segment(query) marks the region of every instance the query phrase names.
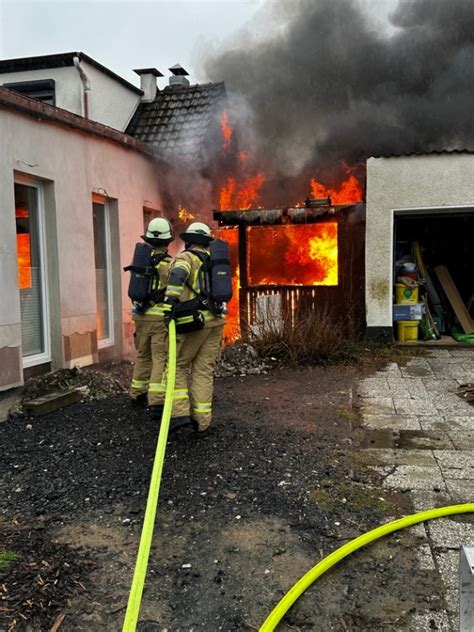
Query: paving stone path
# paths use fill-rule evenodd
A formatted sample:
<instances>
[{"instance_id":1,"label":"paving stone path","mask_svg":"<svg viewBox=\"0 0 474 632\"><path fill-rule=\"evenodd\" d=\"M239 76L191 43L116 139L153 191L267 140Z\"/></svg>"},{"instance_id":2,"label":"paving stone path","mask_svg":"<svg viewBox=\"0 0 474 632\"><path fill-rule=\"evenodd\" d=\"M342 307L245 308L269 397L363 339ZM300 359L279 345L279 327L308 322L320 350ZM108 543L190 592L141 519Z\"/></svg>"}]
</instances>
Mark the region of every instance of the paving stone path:
<instances>
[{"instance_id":1,"label":"paving stone path","mask_svg":"<svg viewBox=\"0 0 474 632\"><path fill-rule=\"evenodd\" d=\"M373 376L362 380L359 385L360 404L363 422L367 427L369 439L367 450L381 464L375 467L384 477L384 487L409 493L416 511L449 504L474 502L474 407L453 393L460 384L474 381L474 349L432 350L427 357L415 357L404 366L393 363ZM435 619L436 629L451 632L459 630L458 601L459 545L474 545L474 524L450 519L442 519L414 527L421 539L418 552L420 567L439 572L446 587L447 610L437 613ZM409 630L433 630L433 613L413 618Z\"/></svg>"}]
</instances>

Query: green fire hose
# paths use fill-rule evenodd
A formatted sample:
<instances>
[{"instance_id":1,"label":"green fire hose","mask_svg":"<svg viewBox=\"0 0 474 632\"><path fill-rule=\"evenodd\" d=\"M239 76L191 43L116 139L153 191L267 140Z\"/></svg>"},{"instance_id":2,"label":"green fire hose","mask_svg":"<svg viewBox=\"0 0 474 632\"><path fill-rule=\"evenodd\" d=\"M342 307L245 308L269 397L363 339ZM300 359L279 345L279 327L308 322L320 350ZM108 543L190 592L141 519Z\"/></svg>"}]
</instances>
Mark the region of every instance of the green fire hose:
<instances>
[{"instance_id":1,"label":"green fire hose","mask_svg":"<svg viewBox=\"0 0 474 632\"><path fill-rule=\"evenodd\" d=\"M168 434L172 408L172 401L176 372L176 337L175 322L171 321L169 327L168 349L169 357L167 374L165 402L152 472L145 514L134 574L122 632L135 632L137 624L151 547ZM378 527L358 537L342 546L323 559L294 584L272 611L260 628L258 632L272 632L295 602L318 578L355 551L391 533L422 522L451 515L474 512L474 502L438 508L410 515Z\"/></svg>"}]
</instances>

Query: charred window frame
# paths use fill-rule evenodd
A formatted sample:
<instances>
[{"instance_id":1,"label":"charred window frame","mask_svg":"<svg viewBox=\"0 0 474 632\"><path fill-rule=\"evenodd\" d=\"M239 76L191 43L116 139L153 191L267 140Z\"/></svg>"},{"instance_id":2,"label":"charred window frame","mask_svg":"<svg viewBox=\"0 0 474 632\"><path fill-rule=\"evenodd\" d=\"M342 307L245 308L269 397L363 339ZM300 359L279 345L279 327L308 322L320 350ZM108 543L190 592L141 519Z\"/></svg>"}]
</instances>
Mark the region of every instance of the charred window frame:
<instances>
[{"instance_id":1,"label":"charred window frame","mask_svg":"<svg viewBox=\"0 0 474 632\"><path fill-rule=\"evenodd\" d=\"M46 80L37 80L2 84L5 87L20 93L24 95L38 100L50 105L56 106L55 95L55 81L51 78Z\"/></svg>"}]
</instances>

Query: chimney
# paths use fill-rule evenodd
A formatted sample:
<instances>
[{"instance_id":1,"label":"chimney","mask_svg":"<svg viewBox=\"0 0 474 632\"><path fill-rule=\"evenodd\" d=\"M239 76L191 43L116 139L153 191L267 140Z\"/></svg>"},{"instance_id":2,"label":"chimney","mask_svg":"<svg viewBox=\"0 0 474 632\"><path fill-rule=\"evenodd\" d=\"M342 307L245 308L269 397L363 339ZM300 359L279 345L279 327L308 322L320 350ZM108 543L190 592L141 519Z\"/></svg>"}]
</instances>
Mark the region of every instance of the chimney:
<instances>
[{"instance_id":1,"label":"chimney","mask_svg":"<svg viewBox=\"0 0 474 632\"><path fill-rule=\"evenodd\" d=\"M157 78L165 76L159 71L155 68L144 68L140 69L134 69L134 72L140 76L141 83L140 87L144 94L141 98L141 102L151 102L155 99L157 90Z\"/></svg>"},{"instance_id":2,"label":"chimney","mask_svg":"<svg viewBox=\"0 0 474 632\"><path fill-rule=\"evenodd\" d=\"M178 87L180 86L185 87L189 87L190 83L186 77L190 75L180 64L176 64L168 69L173 74L169 79L169 85L172 87Z\"/></svg>"}]
</instances>

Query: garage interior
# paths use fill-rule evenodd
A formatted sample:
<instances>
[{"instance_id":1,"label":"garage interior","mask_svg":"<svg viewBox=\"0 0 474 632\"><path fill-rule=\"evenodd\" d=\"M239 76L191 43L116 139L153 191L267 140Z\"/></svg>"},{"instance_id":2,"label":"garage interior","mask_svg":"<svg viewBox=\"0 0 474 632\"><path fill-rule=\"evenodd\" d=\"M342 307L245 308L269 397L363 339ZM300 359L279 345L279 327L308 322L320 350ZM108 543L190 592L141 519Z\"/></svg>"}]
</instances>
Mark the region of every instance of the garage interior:
<instances>
[{"instance_id":1,"label":"garage interior","mask_svg":"<svg viewBox=\"0 0 474 632\"><path fill-rule=\"evenodd\" d=\"M419 325L417 343L433 345L461 345L474 343L473 313L474 309L474 267L473 246L474 224L474 208L464 209L404 211L397 212L394 217L394 247L393 276L400 289L400 281L410 284L410 277L418 291L410 307L398 305L397 295L394 291L394 338L401 344L415 340L404 340L399 328L399 322L411 308L411 320L416 315ZM448 274L452 281L447 293L445 284ZM456 289L460 296L455 298ZM404 294L399 291L398 299ZM406 294L411 292L407 287Z\"/></svg>"}]
</instances>

